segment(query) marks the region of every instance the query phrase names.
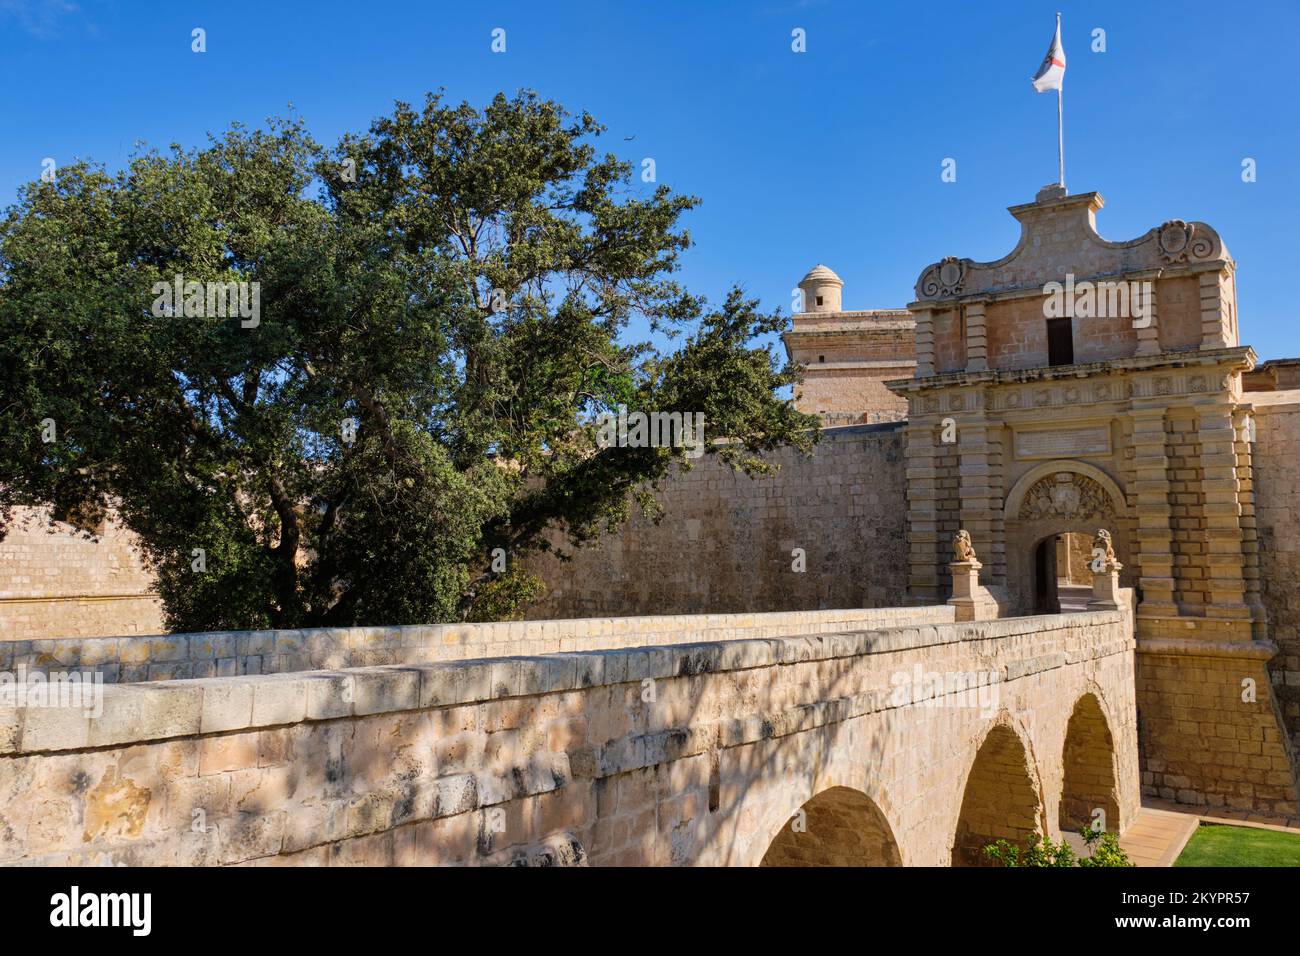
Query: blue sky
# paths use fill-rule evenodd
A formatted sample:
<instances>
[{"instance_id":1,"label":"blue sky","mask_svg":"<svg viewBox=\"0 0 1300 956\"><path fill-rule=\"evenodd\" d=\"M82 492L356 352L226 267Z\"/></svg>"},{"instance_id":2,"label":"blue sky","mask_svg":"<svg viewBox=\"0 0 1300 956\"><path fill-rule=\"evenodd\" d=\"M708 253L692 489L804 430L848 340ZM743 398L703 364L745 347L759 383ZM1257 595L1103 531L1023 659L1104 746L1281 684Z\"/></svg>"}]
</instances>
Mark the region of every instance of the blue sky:
<instances>
[{"instance_id":1,"label":"blue sky","mask_svg":"<svg viewBox=\"0 0 1300 956\"><path fill-rule=\"evenodd\" d=\"M921 268L944 255L996 259L1013 248L1019 229L1004 207L1029 200L1056 175L1055 96L1033 94L1029 81L1048 45L1056 10L1064 14L1066 182L1072 192L1099 190L1108 202L1097 219L1102 236L1124 241L1169 218L1201 219L1217 227L1238 262L1241 334L1264 358L1300 355L1294 287L1300 136L1293 50L1300 35L1300 5L1294 3L927 2L586 3L226 2L209 3L0 0L0 202L11 203L20 184L39 175L41 159L93 158L116 168L135 143L196 145L234 120L255 124L294 105L319 141L332 144L345 129L361 130L399 98L417 102L431 88L480 105L497 91L527 87L593 114L610 128L602 146L635 162L653 156L660 181L705 200L686 220L697 246L687 255L683 279L715 300L738 282L770 308L789 310L791 288L811 265L824 261L844 278L846 309L906 305ZM190 52L193 27L207 30L207 53ZM506 53L491 53L491 30L506 29ZM941 162L957 159L957 182L940 181ZM806 30L807 53L790 51L794 28ZM1241 161L1256 160L1257 182L1242 183ZM1095 28L1106 30L1106 52L1090 52Z\"/></svg>"}]
</instances>

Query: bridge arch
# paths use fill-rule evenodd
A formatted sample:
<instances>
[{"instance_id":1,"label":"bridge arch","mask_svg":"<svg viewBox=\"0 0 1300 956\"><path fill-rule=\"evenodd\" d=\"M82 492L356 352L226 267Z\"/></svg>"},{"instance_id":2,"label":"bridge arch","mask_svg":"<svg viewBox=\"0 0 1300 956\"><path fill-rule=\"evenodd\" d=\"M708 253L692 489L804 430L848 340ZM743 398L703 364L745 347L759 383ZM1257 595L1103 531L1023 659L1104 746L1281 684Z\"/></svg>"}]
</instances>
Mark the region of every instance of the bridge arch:
<instances>
[{"instance_id":1,"label":"bridge arch","mask_svg":"<svg viewBox=\"0 0 1300 956\"><path fill-rule=\"evenodd\" d=\"M1045 835L1047 831L1042 788L1030 745L1005 716L988 731L975 755L965 781L951 852L951 865L956 866L974 866L989 865L982 848L1000 838L1023 847L1031 834Z\"/></svg>"},{"instance_id":2,"label":"bridge arch","mask_svg":"<svg viewBox=\"0 0 1300 956\"><path fill-rule=\"evenodd\" d=\"M1058 823L1062 833L1075 832L1093 823L1095 811L1101 810L1104 829L1117 832L1121 824L1119 808L1114 735L1099 696L1090 690L1082 694L1076 701L1067 725L1062 747L1063 778Z\"/></svg>"},{"instance_id":3,"label":"bridge arch","mask_svg":"<svg viewBox=\"0 0 1300 956\"><path fill-rule=\"evenodd\" d=\"M899 866L902 862L900 849L884 813L868 795L852 787L834 786L819 792L785 820L768 847L759 865L769 867Z\"/></svg>"}]
</instances>

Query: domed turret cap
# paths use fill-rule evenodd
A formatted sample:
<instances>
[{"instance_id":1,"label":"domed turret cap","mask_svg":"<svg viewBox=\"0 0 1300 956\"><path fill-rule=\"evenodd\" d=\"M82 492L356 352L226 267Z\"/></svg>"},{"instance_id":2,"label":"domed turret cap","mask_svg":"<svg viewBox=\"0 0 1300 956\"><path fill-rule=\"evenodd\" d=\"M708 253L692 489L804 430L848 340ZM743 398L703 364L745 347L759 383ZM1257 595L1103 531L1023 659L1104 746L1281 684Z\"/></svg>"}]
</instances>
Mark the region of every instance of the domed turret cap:
<instances>
[{"instance_id":1,"label":"domed turret cap","mask_svg":"<svg viewBox=\"0 0 1300 956\"><path fill-rule=\"evenodd\" d=\"M843 286L843 282L833 270L823 264L818 264L806 274L799 284L822 285L833 284Z\"/></svg>"},{"instance_id":2,"label":"domed turret cap","mask_svg":"<svg viewBox=\"0 0 1300 956\"><path fill-rule=\"evenodd\" d=\"M823 264L818 264L800 281L799 287L804 299L802 311L806 313L830 313L839 312L841 308L843 281L829 268Z\"/></svg>"}]
</instances>

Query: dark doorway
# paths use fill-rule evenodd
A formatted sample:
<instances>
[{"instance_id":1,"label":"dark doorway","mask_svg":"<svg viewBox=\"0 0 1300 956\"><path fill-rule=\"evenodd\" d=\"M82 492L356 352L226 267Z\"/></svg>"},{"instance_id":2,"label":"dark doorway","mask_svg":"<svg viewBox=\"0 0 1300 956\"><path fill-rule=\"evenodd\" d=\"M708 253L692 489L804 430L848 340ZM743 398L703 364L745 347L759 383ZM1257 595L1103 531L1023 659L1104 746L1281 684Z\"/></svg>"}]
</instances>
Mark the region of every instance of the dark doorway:
<instances>
[{"instance_id":1,"label":"dark doorway","mask_svg":"<svg viewBox=\"0 0 1300 956\"><path fill-rule=\"evenodd\" d=\"M1035 613L1058 613L1085 610L1092 594L1092 573L1089 565L1091 539L1088 535L1076 532L1066 532L1045 538L1036 545L1034 556L1034 579Z\"/></svg>"},{"instance_id":2,"label":"dark doorway","mask_svg":"<svg viewBox=\"0 0 1300 956\"><path fill-rule=\"evenodd\" d=\"M1034 557L1035 613L1040 614L1059 613L1060 607L1057 592L1056 561L1056 536L1051 536L1036 544Z\"/></svg>"}]
</instances>

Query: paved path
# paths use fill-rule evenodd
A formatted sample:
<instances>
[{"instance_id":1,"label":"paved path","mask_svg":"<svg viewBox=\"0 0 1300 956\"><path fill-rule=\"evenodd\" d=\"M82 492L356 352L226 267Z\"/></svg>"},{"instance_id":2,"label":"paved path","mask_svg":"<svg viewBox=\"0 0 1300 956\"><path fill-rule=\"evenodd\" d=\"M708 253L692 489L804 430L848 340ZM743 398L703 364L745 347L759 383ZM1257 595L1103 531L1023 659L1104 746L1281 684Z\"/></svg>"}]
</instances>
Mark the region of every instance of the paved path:
<instances>
[{"instance_id":1,"label":"paved path","mask_svg":"<svg viewBox=\"0 0 1300 956\"><path fill-rule=\"evenodd\" d=\"M1256 827L1300 834L1300 816L1284 817L1260 814L1254 811L1231 810L1226 808L1198 810L1183 804L1152 797L1142 797L1142 808L1151 808L1195 815L1204 823Z\"/></svg>"},{"instance_id":2,"label":"paved path","mask_svg":"<svg viewBox=\"0 0 1300 956\"><path fill-rule=\"evenodd\" d=\"M1139 811L1135 820L1120 839L1120 844L1133 864L1140 867L1169 867L1176 860L1199 825L1200 817L1194 813L1165 810L1144 805Z\"/></svg>"},{"instance_id":3,"label":"paved path","mask_svg":"<svg viewBox=\"0 0 1300 956\"><path fill-rule=\"evenodd\" d=\"M1194 809L1165 801L1145 797L1136 819L1120 840L1121 845L1135 866L1171 867L1200 823L1251 827L1300 834L1300 819L1268 817L1237 811L1218 810L1203 814Z\"/></svg>"}]
</instances>

